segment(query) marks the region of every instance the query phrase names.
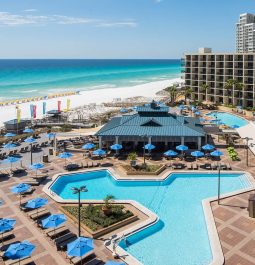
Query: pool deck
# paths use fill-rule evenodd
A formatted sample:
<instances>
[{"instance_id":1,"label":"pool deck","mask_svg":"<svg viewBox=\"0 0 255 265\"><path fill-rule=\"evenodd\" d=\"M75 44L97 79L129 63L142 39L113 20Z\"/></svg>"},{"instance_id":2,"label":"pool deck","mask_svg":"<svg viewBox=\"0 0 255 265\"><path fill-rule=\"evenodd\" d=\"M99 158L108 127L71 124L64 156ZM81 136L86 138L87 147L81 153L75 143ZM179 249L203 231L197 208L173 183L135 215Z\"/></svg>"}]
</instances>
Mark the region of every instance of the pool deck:
<instances>
[{"instance_id":1,"label":"pool deck","mask_svg":"<svg viewBox=\"0 0 255 265\"><path fill-rule=\"evenodd\" d=\"M222 200L219 206L216 201L210 203L212 211L213 217L215 221L225 259L225 264L230 265L246 265L255 264L255 219L249 218L247 210L248 196L251 192L241 194L232 196ZM0 199L5 203L0 207L1 213L0 217L13 218L17 220L14 230L15 238L5 241L5 244L9 244L18 240L28 239L37 246L32 256L35 263L41 265L45 264L49 265L60 264L70 264L66 258L64 253L57 252L53 244L35 224L22 212L18 209L18 197L10 192L9 188L16 184L20 183L29 178L32 172L28 172L28 175L20 177L12 177L0 180ZM233 169L239 171L246 171L255 177L255 158L251 152L249 155L249 165L247 168L245 158L246 152L243 148L237 149L241 161L231 162L224 148L218 148L224 151L226 155L222 159L223 162L230 163ZM42 190L43 185L36 187L34 194L23 198L22 202L37 196L46 197L49 199L49 203L46 207L53 213L60 212L59 208L59 204L47 196ZM63 168L65 162L61 159L51 157L51 162L45 168L49 170L48 174L50 180L55 174L67 172ZM97 256L104 261L112 259L111 253L104 245L104 241L110 234L99 240L95 240L95 251ZM77 225L68 220L67 225L71 231L77 232ZM80 162L82 158L81 154L75 154L71 161L76 162ZM108 162L109 164L113 163L117 165L121 163L114 159L104 160L104 163ZM116 233L123 233L123 229L119 229ZM124 229L131 229L133 225L130 225ZM223 147L224 143L220 141L218 144ZM145 220L144 216L141 216L141 221ZM0 259L0 265L4 263ZM207 170L202 172L211 172ZM150 163L154 163L152 160ZM157 160L155 163L159 163Z\"/></svg>"}]
</instances>

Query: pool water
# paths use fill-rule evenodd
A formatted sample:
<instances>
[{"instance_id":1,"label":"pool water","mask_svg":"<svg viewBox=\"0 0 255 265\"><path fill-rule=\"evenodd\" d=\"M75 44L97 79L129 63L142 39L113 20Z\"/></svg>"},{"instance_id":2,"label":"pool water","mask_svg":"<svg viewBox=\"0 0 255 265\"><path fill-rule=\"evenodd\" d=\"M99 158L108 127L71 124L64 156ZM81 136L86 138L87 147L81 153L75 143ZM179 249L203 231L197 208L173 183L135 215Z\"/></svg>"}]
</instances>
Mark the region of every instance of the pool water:
<instances>
[{"instance_id":1,"label":"pool water","mask_svg":"<svg viewBox=\"0 0 255 265\"><path fill-rule=\"evenodd\" d=\"M63 175L54 182L50 189L64 199L77 199L77 195L72 194L70 187L86 185L89 192L81 194L82 199L103 199L109 194L113 195L118 199L129 199L134 200L142 204L154 212L159 216L160 220L154 225L128 237L126 244L122 243L121 246L142 263L146 265L157 265L161 264L176 265L202 265L209 264L212 260L212 255L201 201L206 198L216 196L217 192L217 174L209 173L174 173L164 181L118 181L113 178L107 170L99 170L99 171L80 173L69 175ZM224 193L246 188L250 185L245 175L239 174L231 174L223 173L221 180L221 192Z\"/></svg>"},{"instance_id":2,"label":"pool water","mask_svg":"<svg viewBox=\"0 0 255 265\"><path fill-rule=\"evenodd\" d=\"M226 125L230 127L236 125L238 125L240 127L244 126L248 124L248 121L236 115L225 112L212 112L205 115L208 116L218 120Z\"/></svg>"}]
</instances>

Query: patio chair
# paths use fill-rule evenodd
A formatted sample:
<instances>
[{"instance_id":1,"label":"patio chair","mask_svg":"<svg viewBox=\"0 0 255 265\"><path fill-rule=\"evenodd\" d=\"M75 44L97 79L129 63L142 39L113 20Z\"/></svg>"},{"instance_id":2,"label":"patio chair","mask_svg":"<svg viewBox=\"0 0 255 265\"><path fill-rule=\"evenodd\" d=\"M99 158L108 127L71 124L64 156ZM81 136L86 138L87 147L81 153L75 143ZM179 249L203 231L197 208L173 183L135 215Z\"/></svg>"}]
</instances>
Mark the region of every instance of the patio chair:
<instances>
[{"instance_id":1,"label":"patio chair","mask_svg":"<svg viewBox=\"0 0 255 265\"><path fill-rule=\"evenodd\" d=\"M187 167L190 171L191 170L193 169L193 165L190 163L189 162Z\"/></svg>"},{"instance_id":2,"label":"patio chair","mask_svg":"<svg viewBox=\"0 0 255 265\"><path fill-rule=\"evenodd\" d=\"M43 218L50 215L50 212L46 209L44 209L40 211L30 214L29 215L30 218L35 221L43 217Z\"/></svg>"},{"instance_id":3,"label":"patio chair","mask_svg":"<svg viewBox=\"0 0 255 265\"><path fill-rule=\"evenodd\" d=\"M96 256L94 252L95 251L91 251L89 252L84 256L82 258L78 257L74 257L70 258L70 262L75 265L80 264L81 261L81 259L83 264L88 264L85 262L88 262L94 259Z\"/></svg>"},{"instance_id":4,"label":"patio chair","mask_svg":"<svg viewBox=\"0 0 255 265\"><path fill-rule=\"evenodd\" d=\"M70 232L70 231L66 226L62 226L52 231L46 233L49 238L54 239L68 232Z\"/></svg>"},{"instance_id":5,"label":"patio chair","mask_svg":"<svg viewBox=\"0 0 255 265\"><path fill-rule=\"evenodd\" d=\"M39 179L28 179L30 180L25 180L24 183L32 186L39 186L41 182L40 181Z\"/></svg>"},{"instance_id":6,"label":"patio chair","mask_svg":"<svg viewBox=\"0 0 255 265\"><path fill-rule=\"evenodd\" d=\"M31 257L23 257L25 258L13 260L9 259L5 261L5 265L22 265L33 264L33 261Z\"/></svg>"},{"instance_id":7,"label":"patio chair","mask_svg":"<svg viewBox=\"0 0 255 265\"><path fill-rule=\"evenodd\" d=\"M194 170L198 170L198 166L197 163L193 163L192 165Z\"/></svg>"},{"instance_id":8,"label":"patio chair","mask_svg":"<svg viewBox=\"0 0 255 265\"><path fill-rule=\"evenodd\" d=\"M204 166L205 169L210 170L212 169L212 165L209 163L205 163Z\"/></svg>"},{"instance_id":9,"label":"patio chair","mask_svg":"<svg viewBox=\"0 0 255 265\"><path fill-rule=\"evenodd\" d=\"M25 152L25 147L21 147L20 152L21 153L25 153L26 151Z\"/></svg>"},{"instance_id":10,"label":"patio chair","mask_svg":"<svg viewBox=\"0 0 255 265\"><path fill-rule=\"evenodd\" d=\"M99 165L100 164L96 162L92 162L92 166L94 167L98 167Z\"/></svg>"},{"instance_id":11,"label":"patio chair","mask_svg":"<svg viewBox=\"0 0 255 265\"><path fill-rule=\"evenodd\" d=\"M230 164L228 163L226 163L226 166L228 170L232 170L232 168Z\"/></svg>"},{"instance_id":12,"label":"patio chair","mask_svg":"<svg viewBox=\"0 0 255 265\"><path fill-rule=\"evenodd\" d=\"M93 165L93 163L92 162L88 162L87 166L88 164L88 168L92 167Z\"/></svg>"},{"instance_id":13,"label":"patio chair","mask_svg":"<svg viewBox=\"0 0 255 265\"><path fill-rule=\"evenodd\" d=\"M217 163L213 163L212 166L212 170L217 170L218 166Z\"/></svg>"},{"instance_id":14,"label":"patio chair","mask_svg":"<svg viewBox=\"0 0 255 265\"><path fill-rule=\"evenodd\" d=\"M59 236L56 240L55 238L55 242L57 249L58 250L66 250L68 244L72 242L77 239L77 236L73 233L69 233L64 235L60 237Z\"/></svg>"}]
</instances>

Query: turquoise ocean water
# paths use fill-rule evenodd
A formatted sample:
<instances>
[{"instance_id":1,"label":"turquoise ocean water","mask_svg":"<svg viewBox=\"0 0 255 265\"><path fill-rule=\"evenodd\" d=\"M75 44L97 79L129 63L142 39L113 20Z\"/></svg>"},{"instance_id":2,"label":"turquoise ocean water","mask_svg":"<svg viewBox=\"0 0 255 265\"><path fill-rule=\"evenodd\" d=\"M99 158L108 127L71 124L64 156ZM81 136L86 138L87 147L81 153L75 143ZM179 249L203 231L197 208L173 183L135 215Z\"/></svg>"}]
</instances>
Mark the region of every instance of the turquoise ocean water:
<instances>
[{"instance_id":1,"label":"turquoise ocean water","mask_svg":"<svg viewBox=\"0 0 255 265\"><path fill-rule=\"evenodd\" d=\"M43 96L48 94L69 91L99 89L132 86L143 84L155 81L165 80L180 77L180 60L0 60L0 100L22 98L36 96Z\"/></svg>"}]
</instances>

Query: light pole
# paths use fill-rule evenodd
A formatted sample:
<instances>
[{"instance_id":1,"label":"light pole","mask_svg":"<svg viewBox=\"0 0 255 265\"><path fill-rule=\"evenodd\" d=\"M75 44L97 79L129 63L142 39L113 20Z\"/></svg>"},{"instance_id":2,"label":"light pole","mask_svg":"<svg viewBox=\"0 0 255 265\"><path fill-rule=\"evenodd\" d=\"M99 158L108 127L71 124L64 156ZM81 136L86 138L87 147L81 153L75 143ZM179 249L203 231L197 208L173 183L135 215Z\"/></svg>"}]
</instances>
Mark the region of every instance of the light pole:
<instances>
[{"instance_id":1,"label":"light pole","mask_svg":"<svg viewBox=\"0 0 255 265\"><path fill-rule=\"evenodd\" d=\"M81 226L80 222L81 224L80 215L80 193L83 192L88 192L87 188L85 187L87 186L81 186L80 188L74 187L71 188L71 189L73 192L73 194L78 194L78 237L82 236L81 235Z\"/></svg>"},{"instance_id":2,"label":"light pole","mask_svg":"<svg viewBox=\"0 0 255 265\"><path fill-rule=\"evenodd\" d=\"M218 162L218 201L217 199L218 203L219 206L220 202L220 182L221 178L220 180L221 176L221 164L222 163Z\"/></svg>"},{"instance_id":3,"label":"light pole","mask_svg":"<svg viewBox=\"0 0 255 265\"><path fill-rule=\"evenodd\" d=\"M144 167L146 163L145 160L145 138L149 136L146 135L141 135L141 136L143 139L143 153L144 165Z\"/></svg>"},{"instance_id":4,"label":"light pole","mask_svg":"<svg viewBox=\"0 0 255 265\"><path fill-rule=\"evenodd\" d=\"M241 139L247 140L246 141L246 165L248 168L248 160L249 150L249 146L248 143L249 145L249 140L252 140L252 138L246 137Z\"/></svg>"}]
</instances>

